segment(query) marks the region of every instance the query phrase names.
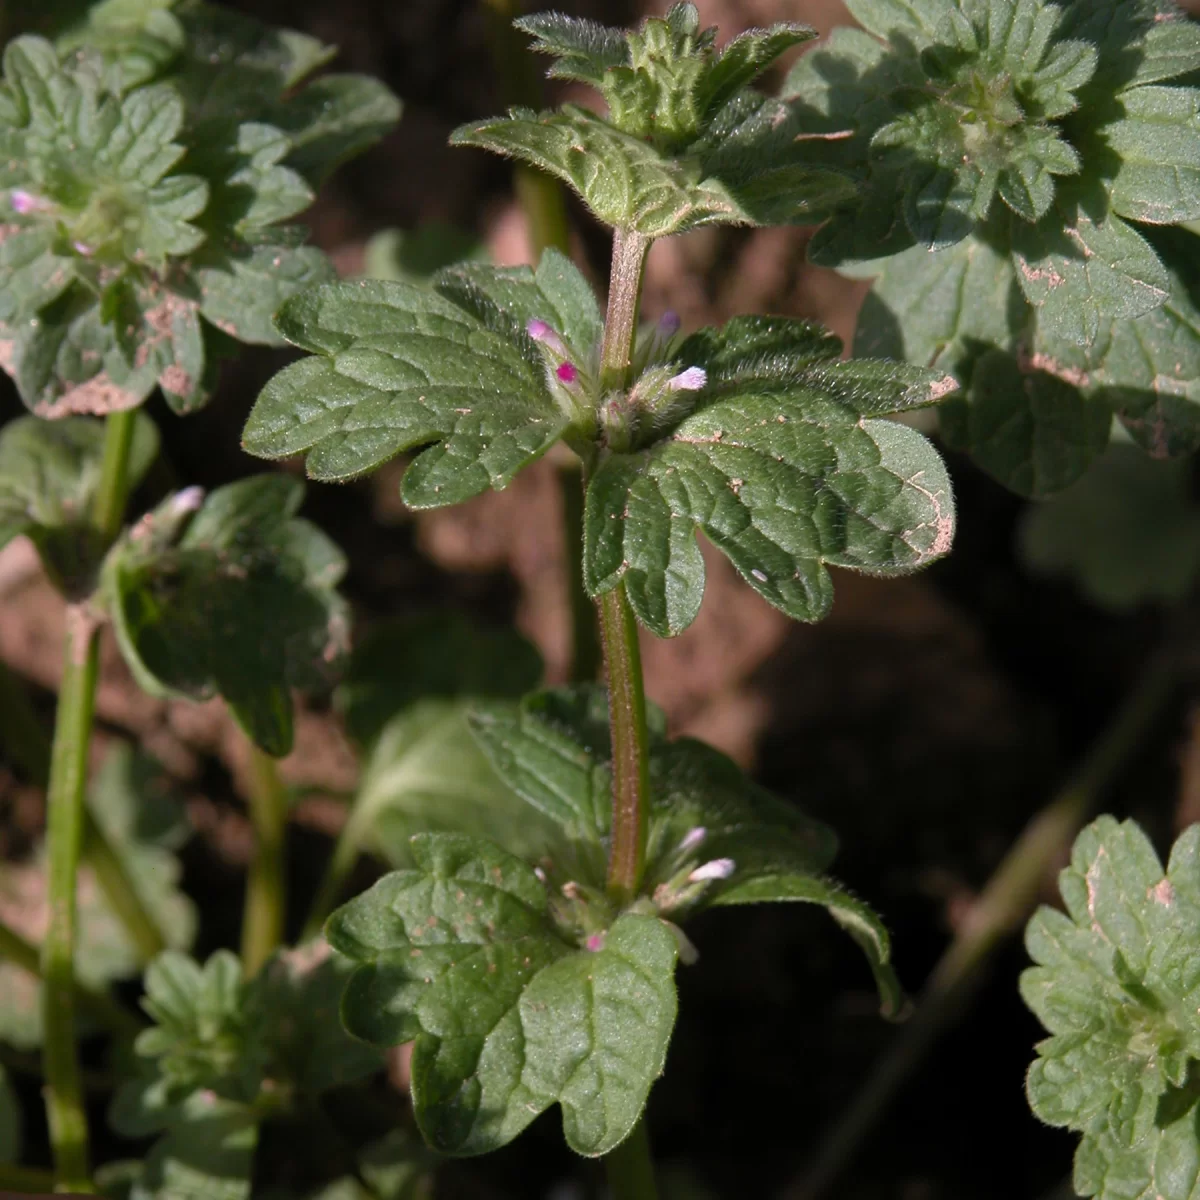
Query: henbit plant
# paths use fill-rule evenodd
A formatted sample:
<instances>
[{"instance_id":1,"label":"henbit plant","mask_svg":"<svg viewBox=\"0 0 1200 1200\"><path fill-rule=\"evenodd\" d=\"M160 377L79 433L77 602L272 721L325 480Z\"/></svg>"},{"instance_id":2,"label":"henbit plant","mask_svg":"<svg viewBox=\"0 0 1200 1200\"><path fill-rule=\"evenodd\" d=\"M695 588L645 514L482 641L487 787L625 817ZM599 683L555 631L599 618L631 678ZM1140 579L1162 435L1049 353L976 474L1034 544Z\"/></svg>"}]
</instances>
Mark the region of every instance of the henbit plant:
<instances>
[{"instance_id":1,"label":"henbit plant","mask_svg":"<svg viewBox=\"0 0 1200 1200\"><path fill-rule=\"evenodd\" d=\"M1200 216L1200 90L1200 28L1168 0L1068 0L1059 6L1034 0L847 0L863 30L844 28L793 67L782 94L821 136L803 142L810 162L851 170L863 185L815 235L811 259L875 281L860 316L854 350L944 367L958 378L964 390L940 409L942 434L1008 487L1027 495L1045 495L1069 486L1106 447L1114 415L1146 451L1156 456L1181 455L1200 448L1200 307L1196 221Z\"/></svg>"},{"instance_id":2,"label":"henbit plant","mask_svg":"<svg viewBox=\"0 0 1200 1200\"><path fill-rule=\"evenodd\" d=\"M239 342L280 344L270 319L277 306L304 286L333 276L328 261L290 221L312 202L313 188L335 165L379 137L396 120L399 105L383 85L357 76L329 75L304 83L334 52L318 42L194 0L104 0L55 42L27 35L7 44L0 95L0 361L35 415L10 423L0 435L0 540L28 534L68 604L63 677L48 775L46 926L40 955L7 923L0 930L5 956L42 976L42 1027L28 1036L43 1043L46 1099L58 1187L90 1190L88 1139L76 1046L76 1000L128 1037L130 1016L77 982L76 917L80 855L86 831L88 864L140 961L191 939L160 901L177 868L153 864L83 804L102 626L108 620L137 682L152 693L202 699L220 693L249 737L268 755L284 755L292 743L292 689L327 685L345 645L349 626L336 587L345 563L331 541L296 515L303 488L282 476L262 476L205 493L186 487L123 532L127 498L158 454L156 430L136 409L157 386L173 410L186 414L208 401L218 359ZM266 758L257 750L254 811L263 844L249 888L244 956L252 973L281 941L279 838L285 800ZM138 1187L152 1189L168 1155L155 1152ZM164 877L153 891L145 876Z\"/></svg>"},{"instance_id":3,"label":"henbit plant","mask_svg":"<svg viewBox=\"0 0 1200 1200\"><path fill-rule=\"evenodd\" d=\"M653 1174L641 1115L675 1025L675 965L694 956L681 924L707 906L791 899L822 904L867 952L889 1013L900 1003L884 929L869 909L824 875L835 848L831 831L753 785L728 758L696 741L667 739L660 715L644 698L637 623L662 637L680 633L697 615L705 583L697 530L729 557L747 583L783 612L808 622L825 616L833 600L830 565L888 575L914 571L949 550L955 517L948 476L930 443L890 415L937 402L957 386L943 371L876 360L842 360L840 341L807 321L748 315L683 337L671 315L643 327L638 308L646 256L655 238L712 223L807 222L848 195L844 175L805 165L795 113L749 86L783 51L813 35L795 24L748 32L720 49L689 3L628 33L550 13L518 22L556 60L552 74L598 84L610 104L607 118L570 106L539 114L525 109L458 129L451 141L501 151L557 174L614 230L606 315L583 276L564 255L548 249L535 270L466 264L435 273L429 285L373 280L321 285L286 302L275 319L282 334L310 355L279 372L259 396L242 436L249 452L275 459L303 453L312 479L347 480L413 449L400 492L411 508L443 507L505 484L560 441L580 458L585 478L582 578L597 606L608 686L581 685L475 706L470 727L497 776L537 819L515 826L521 846L482 838L477 805L438 809L439 831L413 836L407 864L331 915L325 930L333 947L358 963L342 1003L349 1031L382 1047L413 1042L412 1093L417 1122L429 1145L449 1155L499 1148L557 1102L569 1146L586 1155L606 1155L615 1197L653 1196Z\"/></svg>"}]
</instances>

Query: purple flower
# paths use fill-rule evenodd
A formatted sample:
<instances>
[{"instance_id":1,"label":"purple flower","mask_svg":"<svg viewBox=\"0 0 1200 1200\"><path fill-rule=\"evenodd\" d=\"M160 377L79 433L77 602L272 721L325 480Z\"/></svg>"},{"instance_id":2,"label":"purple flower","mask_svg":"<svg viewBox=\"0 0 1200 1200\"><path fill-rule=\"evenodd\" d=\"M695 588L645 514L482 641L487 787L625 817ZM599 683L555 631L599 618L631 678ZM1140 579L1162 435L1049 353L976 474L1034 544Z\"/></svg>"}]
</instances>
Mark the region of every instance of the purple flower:
<instances>
[{"instance_id":1,"label":"purple flower","mask_svg":"<svg viewBox=\"0 0 1200 1200\"><path fill-rule=\"evenodd\" d=\"M720 858L701 865L691 872L688 878L689 882L696 883L728 879L734 872L736 865L733 859L727 858Z\"/></svg>"},{"instance_id":2,"label":"purple flower","mask_svg":"<svg viewBox=\"0 0 1200 1200\"><path fill-rule=\"evenodd\" d=\"M671 339L678 333L681 326L681 320L678 314L673 310L668 310L663 313L658 322L658 334L664 339Z\"/></svg>"},{"instance_id":3,"label":"purple flower","mask_svg":"<svg viewBox=\"0 0 1200 1200\"><path fill-rule=\"evenodd\" d=\"M557 367L555 374L560 381L566 384L572 384L576 382L579 374L578 369L574 364L568 361L565 361Z\"/></svg>"},{"instance_id":4,"label":"purple flower","mask_svg":"<svg viewBox=\"0 0 1200 1200\"><path fill-rule=\"evenodd\" d=\"M668 380L665 387L669 390L699 391L706 385L707 377L705 370L699 367L690 367Z\"/></svg>"},{"instance_id":5,"label":"purple flower","mask_svg":"<svg viewBox=\"0 0 1200 1200\"><path fill-rule=\"evenodd\" d=\"M566 357L567 349L560 335L547 323L539 319L532 319L527 323L526 330L529 337L534 341L545 345L556 354Z\"/></svg>"}]
</instances>

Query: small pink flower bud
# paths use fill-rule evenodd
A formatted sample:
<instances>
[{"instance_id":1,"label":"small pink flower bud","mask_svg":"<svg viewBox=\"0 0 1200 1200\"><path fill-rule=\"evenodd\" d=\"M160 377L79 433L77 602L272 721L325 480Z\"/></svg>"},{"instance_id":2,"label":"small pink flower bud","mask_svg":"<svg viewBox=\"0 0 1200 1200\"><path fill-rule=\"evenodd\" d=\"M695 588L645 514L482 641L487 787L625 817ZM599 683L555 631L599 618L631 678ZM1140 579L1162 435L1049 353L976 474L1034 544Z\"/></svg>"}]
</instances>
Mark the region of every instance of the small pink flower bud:
<instances>
[{"instance_id":1,"label":"small pink flower bud","mask_svg":"<svg viewBox=\"0 0 1200 1200\"><path fill-rule=\"evenodd\" d=\"M20 214L25 214L45 208L45 202L40 198L22 189L14 189L10 194L10 201L13 209Z\"/></svg>"},{"instance_id":2,"label":"small pink flower bud","mask_svg":"<svg viewBox=\"0 0 1200 1200\"><path fill-rule=\"evenodd\" d=\"M527 323L526 330L531 339L546 346L555 353L562 356L566 355L567 349L559 333L547 323L539 319L532 319Z\"/></svg>"},{"instance_id":3,"label":"small pink flower bud","mask_svg":"<svg viewBox=\"0 0 1200 1200\"><path fill-rule=\"evenodd\" d=\"M182 490L175 494L171 501L171 510L174 515L181 516L197 511L203 503L205 495L205 491L203 487L193 485Z\"/></svg>"},{"instance_id":4,"label":"small pink flower bud","mask_svg":"<svg viewBox=\"0 0 1200 1200\"><path fill-rule=\"evenodd\" d=\"M665 339L673 338L678 333L681 326L679 314L672 310L668 310L663 313L658 322L658 334Z\"/></svg>"},{"instance_id":5,"label":"small pink flower bud","mask_svg":"<svg viewBox=\"0 0 1200 1200\"><path fill-rule=\"evenodd\" d=\"M674 390L696 391L700 390L706 385L707 377L705 370L699 367L690 367L667 381L666 386L668 390Z\"/></svg>"},{"instance_id":6,"label":"small pink flower bud","mask_svg":"<svg viewBox=\"0 0 1200 1200\"><path fill-rule=\"evenodd\" d=\"M591 952L597 952L603 949L605 941L605 933L595 933L588 936L585 942L586 949Z\"/></svg>"},{"instance_id":7,"label":"small pink flower bud","mask_svg":"<svg viewBox=\"0 0 1200 1200\"><path fill-rule=\"evenodd\" d=\"M560 364L557 368L555 374L560 381L567 384L572 384L577 381L579 372L577 367L571 362L567 361Z\"/></svg>"},{"instance_id":8,"label":"small pink flower bud","mask_svg":"<svg viewBox=\"0 0 1200 1200\"><path fill-rule=\"evenodd\" d=\"M689 882L695 883L724 880L730 878L736 867L734 860L727 858L720 858L703 864L692 871L688 877Z\"/></svg>"},{"instance_id":9,"label":"small pink flower bud","mask_svg":"<svg viewBox=\"0 0 1200 1200\"><path fill-rule=\"evenodd\" d=\"M695 827L687 833L680 843L679 852L683 855L689 854L698 849L706 841L707 832L705 827Z\"/></svg>"},{"instance_id":10,"label":"small pink flower bud","mask_svg":"<svg viewBox=\"0 0 1200 1200\"><path fill-rule=\"evenodd\" d=\"M72 244L76 252L85 257L90 257L94 252L94 248L80 241L74 241Z\"/></svg>"}]
</instances>

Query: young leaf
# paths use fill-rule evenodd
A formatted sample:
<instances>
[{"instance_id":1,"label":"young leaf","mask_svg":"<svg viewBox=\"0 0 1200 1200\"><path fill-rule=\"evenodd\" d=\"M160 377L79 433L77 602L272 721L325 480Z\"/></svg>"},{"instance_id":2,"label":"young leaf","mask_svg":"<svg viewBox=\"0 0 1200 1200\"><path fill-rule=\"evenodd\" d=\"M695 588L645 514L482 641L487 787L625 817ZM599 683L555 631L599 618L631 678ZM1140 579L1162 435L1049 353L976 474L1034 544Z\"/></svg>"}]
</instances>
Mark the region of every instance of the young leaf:
<instances>
[{"instance_id":1,"label":"young leaf","mask_svg":"<svg viewBox=\"0 0 1200 1200\"><path fill-rule=\"evenodd\" d=\"M508 116L463 126L452 135L452 143L476 146L527 161L555 175L574 188L603 222L655 238L714 223L769 224L804 222L851 197L854 188L842 174L806 163L795 142L801 131L787 108L747 87L781 52L814 36L807 26L784 24L747 31L719 51L714 50L715 29L701 30L694 6L676 5L664 19L649 17L638 30L622 31L550 13L521 19L517 26L536 37L534 48L557 58L551 75L588 82L602 90L608 105L607 119L570 104L550 113L514 108Z\"/></svg>"},{"instance_id":2,"label":"young leaf","mask_svg":"<svg viewBox=\"0 0 1200 1200\"><path fill-rule=\"evenodd\" d=\"M870 418L936 401L954 388L954 381L936 373L896 364L837 361L837 339L818 340L805 322L741 320L704 332L680 347L681 362L709 373L699 394L681 391L683 409L655 443L607 456L589 483L585 520L585 585L596 596L623 582L638 619L659 636L677 635L697 616L705 572L694 534L698 526L731 560L749 584L773 605L800 621L820 620L833 602L827 563L885 574L911 572L949 550L955 512L948 477L938 455L921 435L902 425ZM761 353L756 341L764 324L771 330L770 355Z\"/></svg>"},{"instance_id":3,"label":"young leaf","mask_svg":"<svg viewBox=\"0 0 1200 1200\"><path fill-rule=\"evenodd\" d=\"M1039 573L1069 577L1095 604L1121 612L1146 603L1176 604L1184 599L1200 575L1200 508L1191 500L1188 464L1181 461L1157 462L1130 446L1117 444L1074 486L1042 505L1028 509L1020 531L1020 547L1026 563Z\"/></svg>"},{"instance_id":4,"label":"young leaf","mask_svg":"<svg viewBox=\"0 0 1200 1200\"><path fill-rule=\"evenodd\" d=\"M271 754L285 755L292 745L291 688L321 689L346 646L348 623L345 606L335 589L346 567L339 551L315 526L294 517L302 501L303 486L283 475L257 476L216 490L206 500L188 490L168 499L111 550L104 568L104 595L122 653L142 686L155 694L176 694L199 700L221 693L247 734Z\"/></svg>"},{"instance_id":5,"label":"young leaf","mask_svg":"<svg viewBox=\"0 0 1200 1200\"><path fill-rule=\"evenodd\" d=\"M413 1040L413 1097L418 1123L431 1146L446 1154L479 1154L506 1144L550 1104L561 1103L567 1143L582 1154L601 1155L622 1141L639 1118L651 1084L661 1070L676 1011L673 977L678 943L656 917L627 915L614 922L597 949L577 950L561 939L548 920L546 889L530 868L486 842L462 836L427 834L412 839L417 870L392 874L333 915L326 930L332 945L362 963L343 997L343 1017L352 1033L384 1045Z\"/></svg>"},{"instance_id":6,"label":"young leaf","mask_svg":"<svg viewBox=\"0 0 1200 1200\"><path fill-rule=\"evenodd\" d=\"M1200 985L1191 950L1200 901L1195 883L1200 827L1194 826L1175 843L1166 875L1146 836L1134 824L1103 816L1080 834L1060 883L1067 913L1042 908L1029 924L1025 942L1037 965L1021 976L1022 996L1053 1036L1041 1042L1026 1084L1031 1105L1041 1119L1085 1135L1076 1159L1076 1182L1081 1193L1109 1200L1131 1196L1186 1197L1192 1185L1176 1186L1180 1168L1200 1153L1195 1128L1196 1091L1189 1064L1200 1054L1200 1028L1194 1019Z\"/></svg>"},{"instance_id":7,"label":"young leaf","mask_svg":"<svg viewBox=\"0 0 1200 1200\"><path fill-rule=\"evenodd\" d=\"M104 436L103 423L86 418L72 418L52 423L31 416L9 421L0 432L0 547L19 535L28 536L37 548L49 577L69 595L85 594L94 584L94 575L105 547L91 525L91 511L100 478ZM158 434L151 419L139 416L134 428L127 478L136 487L158 454Z\"/></svg>"},{"instance_id":8,"label":"young leaf","mask_svg":"<svg viewBox=\"0 0 1200 1200\"><path fill-rule=\"evenodd\" d=\"M804 223L845 198L851 189L843 177L828 171L768 160L762 163L743 159L739 169L706 170L704 159L668 157L637 137L625 133L584 109L568 104L558 111L539 113L526 109L513 109L508 116L459 127L452 136L450 144L474 146L531 163L573 187L600 221L656 238L714 224ZM792 166L787 178L789 196L785 201L762 191L772 172Z\"/></svg>"},{"instance_id":9,"label":"young leaf","mask_svg":"<svg viewBox=\"0 0 1200 1200\"><path fill-rule=\"evenodd\" d=\"M253 409L243 435L244 447L252 454L275 459L307 451L307 471L313 479L340 480L369 471L404 450L435 443L420 453L405 474L401 495L411 507L431 507L459 502L490 487L501 488L559 438L569 421L548 391L544 372L519 345L489 329L482 319L447 298L407 283L362 281L322 286L288 302L279 314L279 328L290 341L315 355L286 368L269 382Z\"/></svg>"},{"instance_id":10,"label":"young leaf","mask_svg":"<svg viewBox=\"0 0 1200 1200\"><path fill-rule=\"evenodd\" d=\"M325 255L303 245L304 230L280 225L312 202L312 186L337 162L374 140L398 116L398 105L382 85L356 77L330 76L295 94L291 90L330 53L313 39L264 26L229 10L197 3L131 5L111 2L99 5L56 46L38 37L18 38L5 53L5 78L11 100L0 115L4 223L0 243L0 337L5 365L27 405L43 416L114 411L139 404L156 385L179 412L205 404L214 382L217 329L242 340L279 344L269 318L285 298L333 274Z\"/></svg>"}]
</instances>

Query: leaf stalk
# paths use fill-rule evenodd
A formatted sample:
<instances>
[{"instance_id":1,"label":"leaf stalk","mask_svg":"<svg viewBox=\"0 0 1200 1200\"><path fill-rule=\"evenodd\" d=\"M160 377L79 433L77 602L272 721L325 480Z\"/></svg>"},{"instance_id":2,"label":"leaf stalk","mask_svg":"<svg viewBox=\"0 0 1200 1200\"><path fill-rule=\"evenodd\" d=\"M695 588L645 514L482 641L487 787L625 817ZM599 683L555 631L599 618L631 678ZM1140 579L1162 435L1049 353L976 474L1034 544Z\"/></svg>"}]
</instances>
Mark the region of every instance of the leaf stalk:
<instances>
[{"instance_id":1,"label":"leaf stalk","mask_svg":"<svg viewBox=\"0 0 1200 1200\"><path fill-rule=\"evenodd\" d=\"M64 669L53 741L47 807L48 889L49 923L42 949L45 1097L58 1189L80 1192L92 1192L88 1163L88 1134L76 1040L74 958L77 920L76 883L83 838L84 798L98 664L98 621L83 603L68 606L64 653Z\"/></svg>"},{"instance_id":2,"label":"leaf stalk","mask_svg":"<svg viewBox=\"0 0 1200 1200\"><path fill-rule=\"evenodd\" d=\"M249 808L257 839L257 849L249 870L242 929L242 959L246 978L253 978L273 952L283 942L286 895L284 847L289 801L274 758L251 744Z\"/></svg>"}]
</instances>

